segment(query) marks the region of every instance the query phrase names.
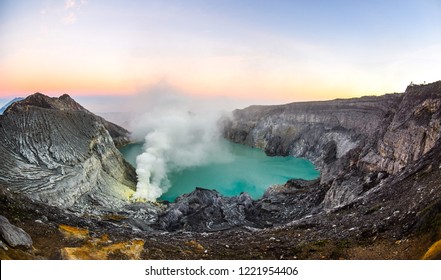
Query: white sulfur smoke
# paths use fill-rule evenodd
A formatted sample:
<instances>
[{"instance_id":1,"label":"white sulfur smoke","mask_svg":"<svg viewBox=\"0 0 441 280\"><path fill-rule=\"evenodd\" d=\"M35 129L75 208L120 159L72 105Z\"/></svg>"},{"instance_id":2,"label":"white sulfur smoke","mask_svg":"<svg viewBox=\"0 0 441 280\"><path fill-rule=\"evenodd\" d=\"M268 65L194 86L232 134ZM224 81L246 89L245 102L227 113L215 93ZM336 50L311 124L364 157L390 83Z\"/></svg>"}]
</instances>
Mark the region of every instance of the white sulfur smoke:
<instances>
[{"instance_id":1,"label":"white sulfur smoke","mask_svg":"<svg viewBox=\"0 0 441 280\"><path fill-rule=\"evenodd\" d=\"M222 111L210 101L202 101L180 95L163 92L156 93L146 100L145 113L133 126L134 133L139 139L142 134L145 142L143 153L137 157L137 166L136 170L138 177L137 190L133 197L134 200L143 200L154 201L167 191L170 186L167 174L171 172L215 162L227 161L231 159L231 155L225 145L223 145L221 134L217 123Z\"/></svg>"}]
</instances>

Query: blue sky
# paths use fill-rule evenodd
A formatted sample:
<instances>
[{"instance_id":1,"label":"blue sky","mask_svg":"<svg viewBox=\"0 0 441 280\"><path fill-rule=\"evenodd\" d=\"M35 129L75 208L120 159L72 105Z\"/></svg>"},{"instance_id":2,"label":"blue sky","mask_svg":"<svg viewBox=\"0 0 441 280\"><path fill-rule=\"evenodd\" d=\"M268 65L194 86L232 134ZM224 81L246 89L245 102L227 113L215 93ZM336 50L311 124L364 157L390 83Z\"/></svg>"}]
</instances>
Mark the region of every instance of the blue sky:
<instances>
[{"instance_id":1,"label":"blue sky","mask_svg":"<svg viewBox=\"0 0 441 280\"><path fill-rule=\"evenodd\" d=\"M37 91L52 95L68 93L74 96L124 96L135 95L159 84L168 84L171 88L197 96L221 96L268 101L287 101L318 100L402 91L412 81L416 83L437 81L441 72L441 1L428 0L418 1L227 1L176 1L32 0L0 0L0 98L19 95L24 96Z\"/></svg>"}]
</instances>

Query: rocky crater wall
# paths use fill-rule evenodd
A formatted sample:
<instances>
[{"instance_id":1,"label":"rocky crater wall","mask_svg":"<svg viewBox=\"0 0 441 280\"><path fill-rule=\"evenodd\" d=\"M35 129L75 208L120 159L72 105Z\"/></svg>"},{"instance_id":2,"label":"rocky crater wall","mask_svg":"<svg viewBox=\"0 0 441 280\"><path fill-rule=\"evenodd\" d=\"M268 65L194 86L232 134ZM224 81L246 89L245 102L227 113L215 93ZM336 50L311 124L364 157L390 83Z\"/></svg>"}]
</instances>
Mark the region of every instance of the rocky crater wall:
<instances>
[{"instance_id":1,"label":"rocky crater wall","mask_svg":"<svg viewBox=\"0 0 441 280\"><path fill-rule=\"evenodd\" d=\"M233 141L262 149L269 155L288 155L307 158L314 162L321 172L321 183L331 185L324 199L324 204L327 209L343 206L360 197L372 182L400 172L409 164L419 159L431 149L440 138L441 104L441 81L430 84L409 86L404 93L332 101L296 103L274 106L253 106L233 112L232 118L223 120L225 138Z\"/></svg>"},{"instance_id":2,"label":"rocky crater wall","mask_svg":"<svg viewBox=\"0 0 441 280\"><path fill-rule=\"evenodd\" d=\"M30 198L62 208L76 207L82 210L89 207L121 207L129 202L129 196L135 190L136 175L134 170L122 157L114 144L129 136L124 129L104 121L83 108L67 95L63 95L59 98L51 98L38 93L11 105L0 118L0 153L2 157L0 164L0 185L6 186L12 191L24 194ZM114 139L109 133L106 127L113 127Z\"/></svg>"}]
</instances>

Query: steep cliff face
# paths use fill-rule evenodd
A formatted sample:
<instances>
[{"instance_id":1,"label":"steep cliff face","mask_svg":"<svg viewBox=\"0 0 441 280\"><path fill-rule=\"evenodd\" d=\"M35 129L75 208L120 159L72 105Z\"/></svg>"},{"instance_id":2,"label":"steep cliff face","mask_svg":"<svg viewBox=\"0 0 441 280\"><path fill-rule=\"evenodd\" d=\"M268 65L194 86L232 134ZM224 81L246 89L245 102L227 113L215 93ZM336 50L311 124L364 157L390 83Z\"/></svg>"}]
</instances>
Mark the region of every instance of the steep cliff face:
<instances>
[{"instance_id":1,"label":"steep cliff face","mask_svg":"<svg viewBox=\"0 0 441 280\"><path fill-rule=\"evenodd\" d=\"M233 112L233 118L224 121L226 138L236 142L260 148L270 155L291 155L311 159L321 170L321 183L331 185L325 197L324 204L326 209L343 206L358 198L370 186L390 175L398 174L406 165L419 159L431 149L440 137L441 81L427 85L409 86L405 93L363 98L322 102L295 103L276 106L254 106Z\"/></svg>"},{"instance_id":2,"label":"steep cliff face","mask_svg":"<svg viewBox=\"0 0 441 280\"><path fill-rule=\"evenodd\" d=\"M390 173L395 174L404 168L408 163L416 161L429 151L440 137L441 107L441 82L431 84L422 86L409 86L404 94L398 110L395 114L392 121L385 131L384 135L378 139L376 147L364 158L360 161L370 164L370 167L377 170L384 170Z\"/></svg>"},{"instance_id":3,"label":"steep cliff face","mask_svg":"<svg viewBox=\"0 0 441 280\"><path fill-rule=\"evenodd\" d=\"M313 102L297 103L275 106L254 106L241 110L234 111L232 119L225 122L225 137L235 142L244 144L263 149L268 155L290 155L308 158L321 168L322 174L322 181L327 181L335 176L340 170L333 169L330 163L345 158L342 162L348 162L345 157L351 151L364 146L371 141L372 137L381 132L384 122L390 121L391 117L395 112L403 96L398 94L379 97L366 97L358 99L340 100L325 102Z\"/></svg>"},{"instance_id":4,"label":"steep cliff face","mask_svg":"<svg viewBox=\"0 0 441 280\"><path fill-rule=\"evenodd\" d=\"M125 162L114 144L129 136L127 131L107 122L89 112L65 94L59 98L53 98L37 93L10 106L0 118L0 153L2 157L0 164L0 184L15 192L22 193L33 199L62 208L77 208L81 210L92 206L115 207L121 206L127 203L130 195L135 188L136 175L132 167ZM115 139L111 137L106 127L113 127Z\"/></svg>"}]
</instances>

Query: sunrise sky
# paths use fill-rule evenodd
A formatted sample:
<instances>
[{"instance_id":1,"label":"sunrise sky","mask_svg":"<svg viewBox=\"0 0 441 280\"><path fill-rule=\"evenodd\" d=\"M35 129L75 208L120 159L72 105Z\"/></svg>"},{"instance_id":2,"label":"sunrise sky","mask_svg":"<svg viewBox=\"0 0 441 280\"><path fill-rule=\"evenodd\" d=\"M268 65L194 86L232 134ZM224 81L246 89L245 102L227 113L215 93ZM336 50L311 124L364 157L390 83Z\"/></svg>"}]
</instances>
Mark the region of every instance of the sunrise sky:
<instances>
[{"instance_id":1,"label":"sunrise sky","mask_svg":"<svg viewBox=\"0 0 441 280\"><path fill-rule=\"evenodd\" d=\"M55 96L65 93L75 96L110 96L135 95L159 84L165 84L172 88L197 96L224 96L265 101L271 100L283 102L307 100L320 100L403 91L410 82L418 83L438 81L441 77L441 0L360 1L231 0L153 0L149 1L73 0L0 0L0 98L29 95L37 91Z\"/></svg>"}]
</instances>

